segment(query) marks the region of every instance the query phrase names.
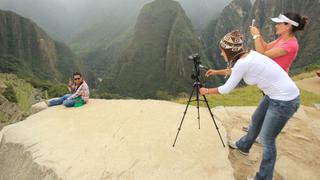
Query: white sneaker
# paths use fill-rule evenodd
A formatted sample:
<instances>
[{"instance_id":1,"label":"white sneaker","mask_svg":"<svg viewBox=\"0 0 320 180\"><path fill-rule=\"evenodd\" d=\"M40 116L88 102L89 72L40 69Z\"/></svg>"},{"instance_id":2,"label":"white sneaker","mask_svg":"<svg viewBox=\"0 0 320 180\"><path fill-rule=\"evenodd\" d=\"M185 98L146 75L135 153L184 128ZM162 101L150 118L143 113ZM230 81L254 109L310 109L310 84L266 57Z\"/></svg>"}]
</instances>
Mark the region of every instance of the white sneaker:
<instances>
[{"instance_id":1,"label":"white sneaker","mask_svg":"<svg viewBox=\"0 0 320 180\"><path fill-rule=\"evenodd\" d=\"M248 132L249 128L249 126L243 126L242 129L243 131Z\"/></svg>"},{"instance_id":2,"label":"white sneaker","mask_svg":"<svg viewBox=\"0 0 320 180\"><path fill-rule=\"evenodd\" d=\"M228 144L231 149L236 149L237 150L242 154L246 156L248 156L249 153L248 152L244 152L239 149L236 144L236 141L232 141L234 142L229 142Z\"/></svg>"},{"instance_id":3,"label":"white sneaker","mask_svg":"<svg viewBox=\"0 0 320 180\"><path fill-rule=\"evenodd\" d=\"M238 149L237 144L236 146L236 141L230 141L228 144L231 149Z\"/></svg>"},{"instance_id":4,"label":"white sneaker","mask_svg":"<svg viewBox=\"0 0 320 180\"><path fill-rule=\"evenodd\" d=\"M247 179L245 180L255 180L255 177L247 177Z\"/></svg>"},{"instance_id":5,"label":"white sneaker","mask_svg":"<svg viewBox=\"0 0 320 180\"><path fill-rule=\"evenodd\" d=\"M49 108L49 104L48 100L44 100L44 102Z\"/></svg>"},{"instance_id":6,"label":"white sneaker","mask_svg":"<svg viewBox=\"0 0 320 180\"><path fill-rule=\"evenodd\" d=\"M262 142L262 141L260 137L258 136L255 141L256 144L260 144L261 146Z\"/></svg>"}]
</instances>

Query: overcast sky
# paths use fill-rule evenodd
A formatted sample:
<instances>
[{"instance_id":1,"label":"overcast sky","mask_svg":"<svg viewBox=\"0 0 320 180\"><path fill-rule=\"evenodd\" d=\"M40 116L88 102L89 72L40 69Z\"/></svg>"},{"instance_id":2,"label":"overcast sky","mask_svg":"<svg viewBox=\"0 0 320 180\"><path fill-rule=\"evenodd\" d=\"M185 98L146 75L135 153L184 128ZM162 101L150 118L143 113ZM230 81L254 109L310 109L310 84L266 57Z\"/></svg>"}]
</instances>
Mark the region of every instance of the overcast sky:
<instances>
[{"instance_id":1,"label":"overcast sky","mask_svg":"<svg viewBox=\"0 0 320 180\"><path fill-rule=\"evenodd\" d=\"M80 28L85 29L108 18L126 19L130 16L136 16L144 4L154 0L0 0L0 9L12 10L21 15L30 18L52 35L55 37L63 36L63 39L68 37L76 31L80 31ZM179 1L186 11L187 14L192 21L196 29L202 28L227 5L232 0L179 0Z\"/></svg>"}]
</instances>

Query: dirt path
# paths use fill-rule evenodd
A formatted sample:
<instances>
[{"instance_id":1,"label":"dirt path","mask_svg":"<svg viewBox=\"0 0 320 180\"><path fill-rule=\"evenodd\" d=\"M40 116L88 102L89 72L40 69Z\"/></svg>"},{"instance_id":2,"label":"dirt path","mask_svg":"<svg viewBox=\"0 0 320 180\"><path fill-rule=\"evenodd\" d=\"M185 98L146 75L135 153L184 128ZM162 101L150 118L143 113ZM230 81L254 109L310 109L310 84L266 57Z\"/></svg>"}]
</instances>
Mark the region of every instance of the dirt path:
<instances>
[{"instance_id":1,"label":"dirt path","mask_svg":"<svg viewBox=\"0 0 320 180\"><path fill-rule=\"evenodd\" d=\"M300 80L296 82L299 87L300 88L313 93L320 95L320 77L311 77L313 78L309 78L301 80Z\"/></svg>"}]
</instances>

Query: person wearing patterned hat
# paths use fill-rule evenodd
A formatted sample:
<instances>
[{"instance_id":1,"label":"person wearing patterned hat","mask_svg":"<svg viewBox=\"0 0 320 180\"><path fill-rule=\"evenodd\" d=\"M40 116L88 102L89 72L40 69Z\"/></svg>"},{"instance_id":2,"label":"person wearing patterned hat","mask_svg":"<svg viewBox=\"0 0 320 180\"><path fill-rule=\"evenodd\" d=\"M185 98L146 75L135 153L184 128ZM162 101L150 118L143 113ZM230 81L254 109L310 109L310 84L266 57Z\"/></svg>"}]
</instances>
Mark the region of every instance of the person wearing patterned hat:
<instances>
[{"instance_id":1,"label":"person wearing patterned hat","mask_svg":"<svg viewBox=\"0 0 320 180\"><path fill-rule=\"evenodd\" d=\"M296 85L288 75L278 64L268 57L257 52L256 51L247 49L244 45L244 36L238 31L232 31L224 36L220 42L221 55L228 64L229 68L224 70L214 70L212 69L207 72L207 76L212 75L231 75L225 84L216 88L206 88L204 87L199 90L201 95L212 94L224 94L228 93L236 87L242 79L249 85L256 85L265 94L262 98L257 108L253 114L251 120L251 125L247 133L237 141L229 142L229 148L236 149L243 154L247 156L257 136L260 134L263 147L263 155L259 170L254 177L249 177L246 179L267 180L272 180L276 159L276 138L288 121L298 109L300 104L300 92Z\"/></svg>"}]
</instances>

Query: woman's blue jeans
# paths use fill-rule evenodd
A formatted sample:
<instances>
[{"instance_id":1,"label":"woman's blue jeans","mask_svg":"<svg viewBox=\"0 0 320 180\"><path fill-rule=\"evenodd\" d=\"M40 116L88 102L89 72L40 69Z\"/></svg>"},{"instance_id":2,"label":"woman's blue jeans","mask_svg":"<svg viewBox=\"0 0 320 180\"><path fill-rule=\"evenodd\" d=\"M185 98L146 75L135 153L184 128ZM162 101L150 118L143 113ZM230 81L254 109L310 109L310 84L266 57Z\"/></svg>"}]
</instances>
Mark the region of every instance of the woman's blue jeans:
<instances>
[{"instance_id":1,"label":"woman's blue jeans","mask_svg":"<svg viewBox=\"0 0 320 180\"><path fill-rule=\"evenodd\" d=\"M56 99L51 100L47 103L49 103L49 106L54 106L64 104L64 106L69 107L73 107L75 103L76 102L72 99L68 100L66 99L72 95L73 94L65 94L65 95Z\"/></svg>"},{"instance_id":2,"label":"woman's blue jeans","mask_svg":"<svg viewBox=\"0 0 320 180\"><path fill-rule=\"evenodd\" d=\"M244 152L249 152L249 151L255 140L260 132L260 137L262 142L263 148L263 157L260 166L259 172L256 173L255 180L272 180L277 154L275 140L278 135L281 131L287 122L293 115L298 109L300 104L300 98L299 96L293 100L289 101L284 101L272 99L265 95L261 100L259 105L252 116L252 121L247 134L240 139L236 144L239 149Z\"/></svg>"}]
</instances>

